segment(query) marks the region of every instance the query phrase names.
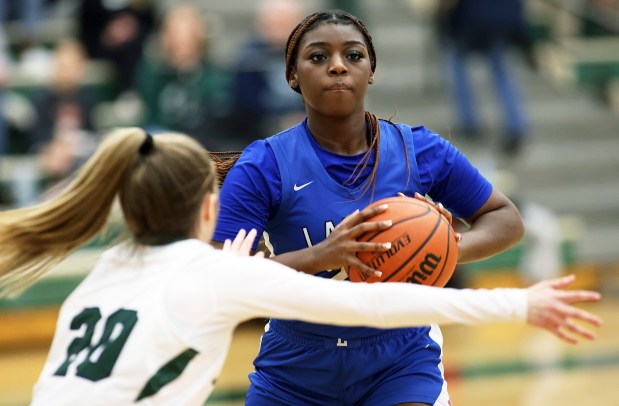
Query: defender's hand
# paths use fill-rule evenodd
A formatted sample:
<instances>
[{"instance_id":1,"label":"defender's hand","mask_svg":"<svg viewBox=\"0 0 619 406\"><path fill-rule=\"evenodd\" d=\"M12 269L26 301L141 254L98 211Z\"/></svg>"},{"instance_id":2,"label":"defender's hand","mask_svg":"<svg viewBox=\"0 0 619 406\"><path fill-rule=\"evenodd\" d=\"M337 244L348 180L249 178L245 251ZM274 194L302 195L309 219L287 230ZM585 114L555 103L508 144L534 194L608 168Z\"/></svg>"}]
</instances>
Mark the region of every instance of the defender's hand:
<instances>
[{"instance_id":1,"label":"defender's hand","mask_svg":"<svg viewBox=\"0 0 619 406\"><path fill-rule=\"evenodd\" d=\"M572 306L572 303L597 301L601 297L598 292L581 290L573 291L563 290L575 280L574 274L564 277L540 282L528 288L528 309L527 322L531 325L545 329L570 344L576 344L579 337L591 340L595 339L595 333L577 324L573 320L579 320L595 327L602 325L602 319L598 316Z\"/></svg>"},{"instance_id":2,"label":"defender's hand","mask_svg":"<svg viewBox=\"0 0 619 406\"><path fill-rule=\"evenodd\" d=\"M248 234L244 229L240 229L237 235L234 240L226 239L223 245L222 250L227 251L240 256L247 256L251 255L252 246L257 235L257 231L253 228ZM260 251L253 256L256 257L264 257L264 253Z\"/></svg>"}]
</instances>

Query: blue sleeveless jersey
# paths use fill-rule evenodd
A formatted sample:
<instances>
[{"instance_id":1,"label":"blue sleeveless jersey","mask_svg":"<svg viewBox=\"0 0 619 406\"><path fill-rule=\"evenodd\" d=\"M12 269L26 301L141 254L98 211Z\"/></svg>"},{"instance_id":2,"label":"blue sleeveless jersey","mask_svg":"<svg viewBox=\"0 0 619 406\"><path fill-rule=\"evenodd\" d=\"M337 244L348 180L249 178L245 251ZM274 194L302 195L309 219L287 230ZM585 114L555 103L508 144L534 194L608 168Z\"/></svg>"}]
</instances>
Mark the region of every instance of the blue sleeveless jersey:
<instances>
[{"instance_id":1,"label":"blue sleeveless jersey","mask_svg":"<svg viewBox=\"0 0 619 406\"><path fill-rule=\"evenodd\" d=\"M399 191L411 197L419 188L419 177L416 163L414 146L410 135L410 127L401 127L399 132L396 124L380 121L380 140L379 159L374 194L369 189L364 193L364 184L352 188L341 185L328 174L314 150L310 136L302 124L291 129L266 139L276 158L281 178L281 204L275 216L266 225L265 230L268 234L268 242L276 255L305 248L316 244L325 239L334 228L347 216L358 209L363 209L372 202L383 198L396 196ZM370 336L385 331L368 328L340 327L293 321L280 321L291 327L320 336L355 338ZM317 276L330 278L339 273L340 269L321 272ZM405 150L408 155L408 163L405 154Z\"/></svg>"}]
</instances>

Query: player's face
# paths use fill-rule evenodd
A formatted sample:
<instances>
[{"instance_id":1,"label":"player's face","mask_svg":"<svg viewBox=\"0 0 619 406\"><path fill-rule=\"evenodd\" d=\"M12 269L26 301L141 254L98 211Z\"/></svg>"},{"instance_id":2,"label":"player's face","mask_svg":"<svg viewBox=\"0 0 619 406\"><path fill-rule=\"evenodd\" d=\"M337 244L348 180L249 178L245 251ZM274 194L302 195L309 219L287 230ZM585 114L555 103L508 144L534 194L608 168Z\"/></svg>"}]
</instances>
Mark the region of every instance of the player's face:
<instances>
[{"instance_id":1,"label":"player's face","mask_svg":"<svg viewBox=\"0 0 619 406\"><path fill-rule=\"evenodd\" d=\"M298 85L302 92L308 113L312 110L323 115L343 117L364 109L364 99L372 72L368 50L363 36L354 25L345 25L324 23L316 28L306 33L299 44L296 68L291 72L292 86Z\"/></svg>"}]
</instances>

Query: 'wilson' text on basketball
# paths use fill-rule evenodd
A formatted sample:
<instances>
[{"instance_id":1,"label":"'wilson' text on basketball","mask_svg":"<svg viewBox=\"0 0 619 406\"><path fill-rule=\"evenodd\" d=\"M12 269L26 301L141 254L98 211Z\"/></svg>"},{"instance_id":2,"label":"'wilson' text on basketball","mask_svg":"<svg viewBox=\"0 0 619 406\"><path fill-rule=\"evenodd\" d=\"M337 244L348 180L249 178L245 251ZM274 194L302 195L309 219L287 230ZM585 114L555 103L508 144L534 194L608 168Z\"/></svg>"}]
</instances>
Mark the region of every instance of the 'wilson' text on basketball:
<instances>
[{"instance_id":1,"label":"'wilson' text on basketball","mask_svg":"<svg viewBox=\"0 0 619 406\"><path fill-rule=\"evenodd\" d=\"M420 269L413 272L411 276L405 282L422 284L423 281L427 279L428 276L432 275L441 261L442 257L435 255L431 253L427 253L423 261L420 265Z\"/></svg>"}]
</instances>

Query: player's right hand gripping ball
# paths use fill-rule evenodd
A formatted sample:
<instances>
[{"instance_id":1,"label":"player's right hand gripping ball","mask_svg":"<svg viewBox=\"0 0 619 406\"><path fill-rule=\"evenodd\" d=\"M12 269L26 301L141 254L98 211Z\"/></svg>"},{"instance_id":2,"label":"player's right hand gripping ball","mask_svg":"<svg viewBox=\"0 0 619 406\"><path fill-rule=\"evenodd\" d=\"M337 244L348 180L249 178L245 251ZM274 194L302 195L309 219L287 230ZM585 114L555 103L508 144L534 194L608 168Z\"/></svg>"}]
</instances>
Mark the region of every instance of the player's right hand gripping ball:
<instances>
[{"instance_id":1,"label":"player's right hand gripping ball","mask_svg":"<svg viewBox=\"0 0 619 406\"><path fill-rule=\"evenodd\" d=\"M349 279L354 282L406 282L439 287L445 286L455 270L458 254L458 248L454 230L448 222L433 205L419 200L406 197L393 197L375 201L368 208L387 203L388 209L367 221L384 221L391 218L393 225L385 230L365 234L357 240L386 243L391 241L391 249L383 252L357 252L358 258L367 265L382 272L382 277L367 276L353 266L348 269Z\"/></svg>"}]
</instances>

